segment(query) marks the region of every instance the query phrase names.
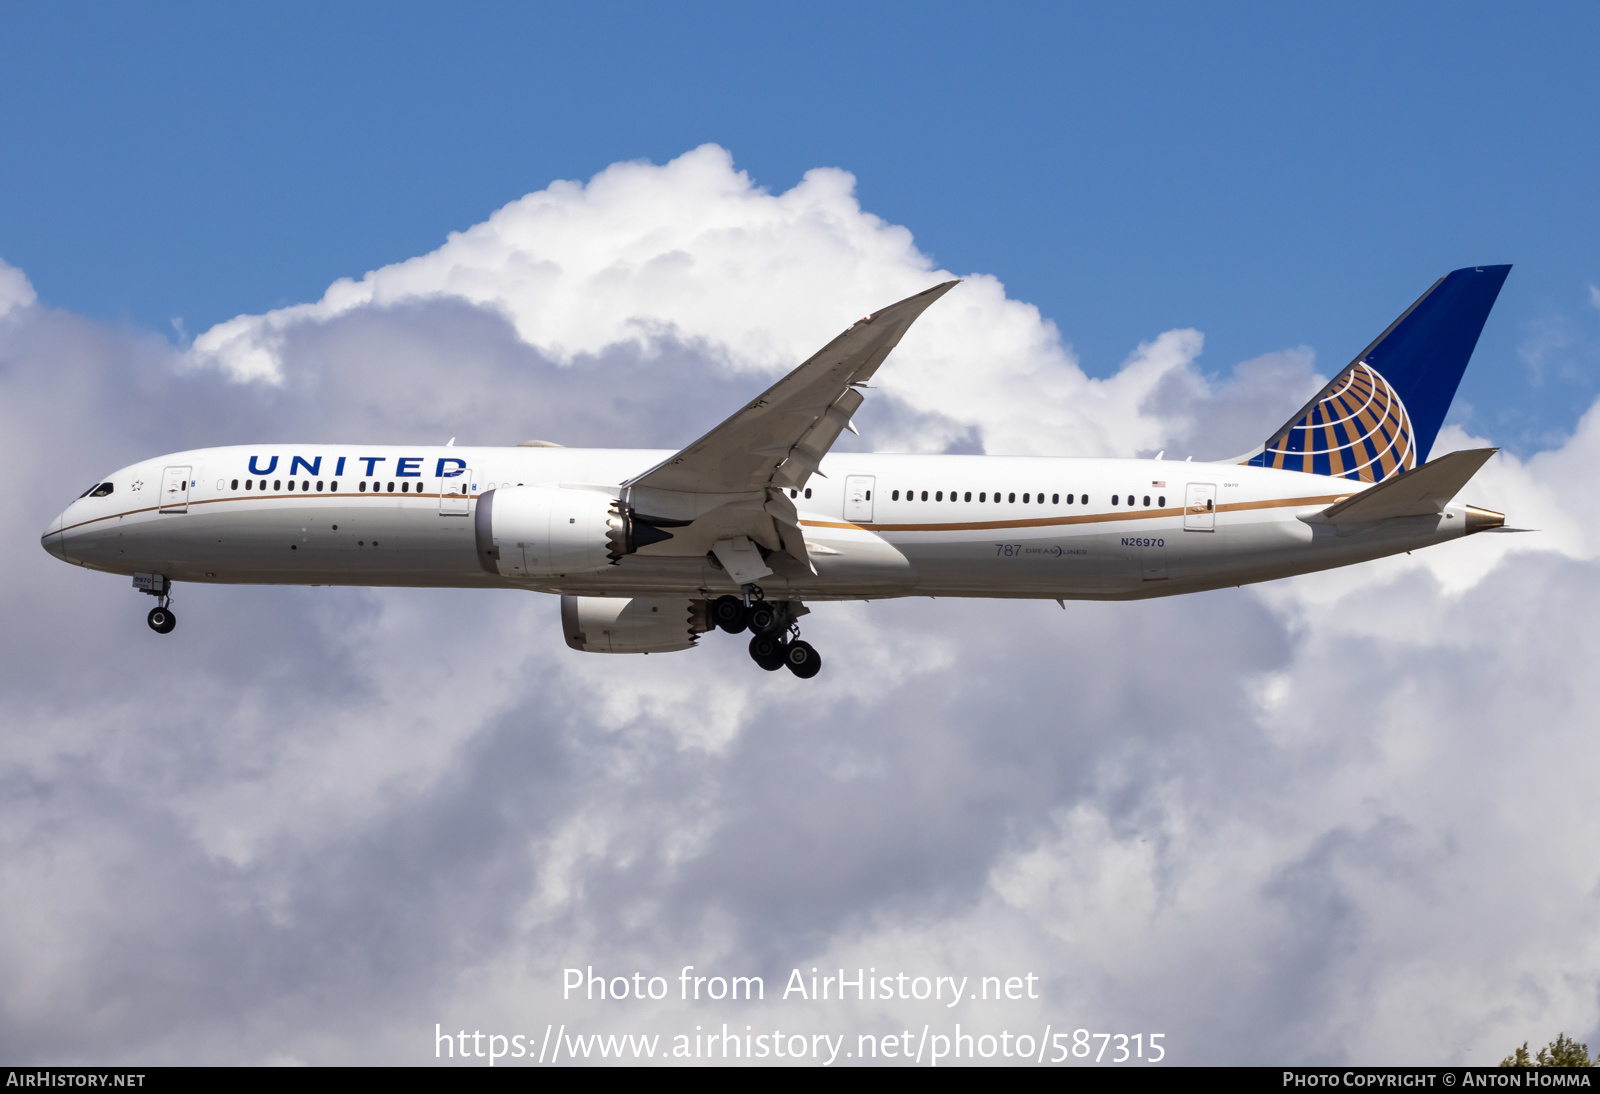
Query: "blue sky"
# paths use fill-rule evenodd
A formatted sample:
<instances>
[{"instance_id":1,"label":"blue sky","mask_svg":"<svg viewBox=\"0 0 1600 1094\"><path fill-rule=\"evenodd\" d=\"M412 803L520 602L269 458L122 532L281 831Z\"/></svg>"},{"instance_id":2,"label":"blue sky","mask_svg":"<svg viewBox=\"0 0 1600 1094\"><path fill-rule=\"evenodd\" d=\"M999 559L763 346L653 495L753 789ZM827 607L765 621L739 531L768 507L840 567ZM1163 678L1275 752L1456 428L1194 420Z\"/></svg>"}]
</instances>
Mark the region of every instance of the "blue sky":
<instances>
[{"instance_id":1,"label":"blue sky","mask_svg":"<svg viewBox=\"0 0 1600 1094\"><path fill-rule=\"evenodd\" d=\"M0 1059L53 1063L428 1063L436 1026L529 1034L551 1025L629 1034L771 1018L795 1029L886 1033L952 1019L941 1003L807 1009L582 1006L559 998L564 968L675 976L683 963L786 981L791 968L865 966L933 975L1038 975L1043 997L955 1019L983 1027L1163 1033L1176 1063L1485 1063L1562 1031L1600 1044L1599 676L1600 516L1583 504L1600 454L1600 274L1593 5L1242 5L177 5L12 5L0 37L0 430L12 455L16 514L0 544L0 800ZM1252 445L1448 269L1514 262L1453 412L1455 422L1503 447L1461 495L1540 533L1472 539L1318 575L1138 603L923 600L815 604L803 624L827 663L813 682L755 671L737 640L651 658L576 654L561 643L555 598L509 591L181 585L174 634L154 636L127 578L68 567L39 549L37 532L87 484L161 452L255 440L681 446L864 312L926 287L938 268L968 278L921 319L877 376L845 449L1225 456Z\"/></svg>"},{"instance_id":2,"label":"blue sky","mask_svg":"<svg viewBox=\"0 0 1600 1094\"><path fill-rule=\"evenodd\" d=\"M815 5L778 11L741 5L55 5L12 8L0 53L7 93L0 97L0 251L53 305L170 334L175 316L191 334L229 317L315 297L331 281L429 250L506 202L557 178L585 178L618 159L667 160L708 140L724 145L761 186L784 191L815 165L854 171L864 208L914 231L920 248L952 271L989 271L1059 324L1091 374L1108 375L1152 331L1190 325L1205 331L1210 371L1284 346L1311 345L1325 369L1344 362L1443 271L1471 263L1517 264L1461 393L1473 427L1523 451L1568 431L1600 386L1600 315L1589 302L1600 175L1600 106L1589 65L1600 16L1590 5L1386 5Z\"/></svg>"}]
</instances>

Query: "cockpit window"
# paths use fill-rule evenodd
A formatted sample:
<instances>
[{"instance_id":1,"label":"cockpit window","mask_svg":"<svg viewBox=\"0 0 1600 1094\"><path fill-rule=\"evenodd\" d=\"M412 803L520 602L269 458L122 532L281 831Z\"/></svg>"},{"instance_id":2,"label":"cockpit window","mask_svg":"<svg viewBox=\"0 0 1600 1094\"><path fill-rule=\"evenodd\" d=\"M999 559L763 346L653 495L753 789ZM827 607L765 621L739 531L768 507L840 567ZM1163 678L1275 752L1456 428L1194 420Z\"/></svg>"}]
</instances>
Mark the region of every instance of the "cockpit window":
<instances>
[{"instance_id":1,"label":"cockpit window","mask_svg":"<svg viewBox=\"0 0 1600 1094\"><path fill-rule=\"evenodd\" d=\"M113 492L114 486L113 482L105 482L97 485L87 492L87 496L96 497L96 498L108 496Z\"/></svg>"}]
</instances>

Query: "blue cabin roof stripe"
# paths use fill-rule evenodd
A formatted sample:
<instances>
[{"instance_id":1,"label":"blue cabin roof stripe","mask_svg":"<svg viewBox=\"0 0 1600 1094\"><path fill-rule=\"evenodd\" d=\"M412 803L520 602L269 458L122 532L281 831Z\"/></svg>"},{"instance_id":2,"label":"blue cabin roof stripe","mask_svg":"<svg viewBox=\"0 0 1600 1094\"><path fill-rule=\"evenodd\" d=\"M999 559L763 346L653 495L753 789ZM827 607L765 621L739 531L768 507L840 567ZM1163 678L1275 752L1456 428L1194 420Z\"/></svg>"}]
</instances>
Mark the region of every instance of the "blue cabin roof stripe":
<instances>
[{"instance_id":1,"label":"blue cabin roof stripe","mask_svg":"<svg viewBox=\"0 0 1600 1094\"><path fill-rule=\"evenodd\" d=\"M1430 451L1489 314L1511 269L1509 265L1462 268L1442 277L1278 431L1246 463L1376 482L1415 466Z\"/></svg>"}]
</instances>

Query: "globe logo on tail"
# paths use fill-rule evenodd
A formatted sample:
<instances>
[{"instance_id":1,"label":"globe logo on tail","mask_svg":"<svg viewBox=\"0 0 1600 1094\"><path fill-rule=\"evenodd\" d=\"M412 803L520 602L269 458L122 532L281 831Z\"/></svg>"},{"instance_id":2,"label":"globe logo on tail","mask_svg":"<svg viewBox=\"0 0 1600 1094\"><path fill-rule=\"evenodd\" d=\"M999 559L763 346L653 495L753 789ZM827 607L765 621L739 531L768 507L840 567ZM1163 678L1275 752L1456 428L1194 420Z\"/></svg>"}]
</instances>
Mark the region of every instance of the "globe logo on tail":
<instances>
[{"instance_id":1,"label":"globe logo on tail","mask_svg":"<svg viewBox=\"0 0 1600 1094\"><path fill-rule=\"evenodd\" d=\"M1357 361L1307 413L1267 443L1265 449L1248 462L1255 465L1374 482L1414 468L1418 461L1411 420L1399 395L1383 376L1364 361Z\"/></svg>"}]
</instances>

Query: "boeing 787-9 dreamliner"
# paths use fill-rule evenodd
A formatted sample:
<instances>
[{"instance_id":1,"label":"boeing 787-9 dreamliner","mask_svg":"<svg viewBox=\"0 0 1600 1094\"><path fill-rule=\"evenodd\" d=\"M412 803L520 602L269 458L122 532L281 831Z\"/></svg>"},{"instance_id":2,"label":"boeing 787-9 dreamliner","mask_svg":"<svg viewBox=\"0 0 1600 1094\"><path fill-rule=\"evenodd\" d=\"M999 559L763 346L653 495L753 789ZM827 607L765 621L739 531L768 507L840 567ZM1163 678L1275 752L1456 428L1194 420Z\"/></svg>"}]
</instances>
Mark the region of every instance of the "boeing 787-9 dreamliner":
<instances>
[{"instance_id":1,"label":"boeing 787-9 dreamliner","mask_svg":"<svg viewBox=\"0 0 1600 1094\"><path fill-rule=\"evenodd\" d=\"M505 448L248 444L180 452L134 463L100 479L59 515L41 538L46 551L75 565L132 576L135 587L158 598L148 624L163 635L174 628L173 583L491 587L559 594L565 642L580 652L645 653L686 650L711 629L750 634L749 653L760 667L814 677L822 659L798 631L807 603L914 596L1128 600L1241 585L1361 562L1505 526L1503 515L1453 501L1495 449L1466 450L1424 463L1510 266L1459 269L1440 279L1290 419L1251 452L1224 461L829 453L865 397L863 389L914 321L958 282L940 284L860 320L709 433L677 452L572 448L536 441Z\"/></svg>"}]
</instances>

